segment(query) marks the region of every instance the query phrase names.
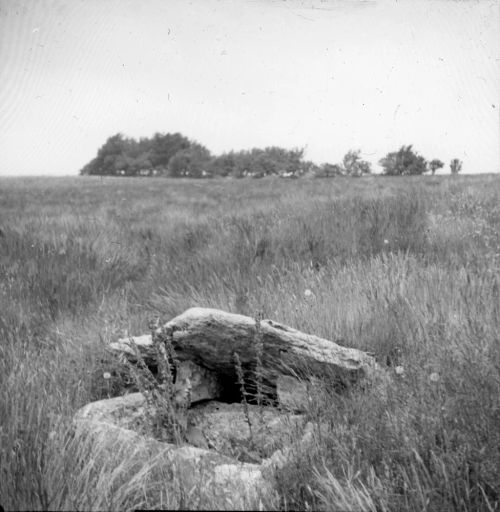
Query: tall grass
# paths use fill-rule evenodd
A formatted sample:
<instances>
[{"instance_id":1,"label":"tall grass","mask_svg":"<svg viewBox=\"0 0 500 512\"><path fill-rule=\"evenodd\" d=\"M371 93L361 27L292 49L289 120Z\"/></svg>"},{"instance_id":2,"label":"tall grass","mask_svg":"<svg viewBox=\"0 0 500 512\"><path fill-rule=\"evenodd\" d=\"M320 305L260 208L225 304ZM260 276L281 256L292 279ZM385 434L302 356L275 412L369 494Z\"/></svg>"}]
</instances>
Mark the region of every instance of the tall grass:
<instances>
[{"instance_id":1,"label":"tall grass","mask_svg":"<svg viewBox=\"0 0 500 512\"><path fill-rule=\"evenodd\" d=\"M251 315L256 312L303 330L372 352L392 377L385 394L374 389L337 396L328 380L317 384L307 416L320 426L307 448L297 442L290 461L275 474L281 502L265 504L269 507L338 510L495 510L499 508L500 436L500 182L497 176L484 177L333 180L180 181L147 179L7 179L0 181L0 503L7 509L231 508L236 505L213 496L205 489L185 489L172 473L167 487L159 464L119 449L99 458L89 439L73 438L70 417L85 403L122 392L119 369L104 348L109 341L123 335L144 333L151 314L166 320L191 306L208 306Z\"/></svg>"}]
</instances>

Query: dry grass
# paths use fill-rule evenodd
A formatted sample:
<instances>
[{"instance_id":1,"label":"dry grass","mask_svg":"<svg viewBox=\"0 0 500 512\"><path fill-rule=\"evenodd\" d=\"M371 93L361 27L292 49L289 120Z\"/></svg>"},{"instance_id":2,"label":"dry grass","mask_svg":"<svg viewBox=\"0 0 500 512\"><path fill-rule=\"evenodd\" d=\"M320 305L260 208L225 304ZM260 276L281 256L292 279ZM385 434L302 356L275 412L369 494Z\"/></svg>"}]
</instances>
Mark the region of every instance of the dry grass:
<instances>
[{"instance_id":1,"label":"dry grass","mask_svg":"<svg viewBox=\"0 0 500 512\"><path fill-rule=\"evenodd\" d=\"M313 449L297 446L289 463L276 476L281 502L264 504L276 508L343 510L497 510L500 505L500 241L500 179L496 176L461 177L379 178L324 180L186 181L147 179L54 178L2 179L0 183L0 500L5 509L38 509L233 508L235 504L211 495L208 489L183 489L175 474L163 475L155 461L147 462L137 453L96 453L89 440L73 437L70 417L84 403L120 393L122 385L118 365L104 350L106 343L121 335L145 333L151 314L166 320L192 306L208 306L251 315L263 312L264 316L374 353L394 377L386 395L371 391L338 397L326 381L317 385L308 415L326 428L315 433Z\"/></svg>"}]
</instances>

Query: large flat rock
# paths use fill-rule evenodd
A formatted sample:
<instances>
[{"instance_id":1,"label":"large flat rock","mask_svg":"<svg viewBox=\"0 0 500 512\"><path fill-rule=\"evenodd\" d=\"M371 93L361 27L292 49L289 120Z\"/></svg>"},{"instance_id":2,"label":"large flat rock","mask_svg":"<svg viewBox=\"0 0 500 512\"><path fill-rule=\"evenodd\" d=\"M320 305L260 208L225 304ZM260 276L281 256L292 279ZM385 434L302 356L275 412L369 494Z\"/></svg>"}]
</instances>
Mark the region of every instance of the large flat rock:
<instances>
[{"instance_id":1,"label":"large flat rock","mask_svg":"<svg viewBox=\"0 0 500 512\"><path fill-rule=\"evenodd\" d=\"M246 368L255 368L257 344L262 343L262 366L267 381L275 385L278 375L323 376L333 378L344 384L354 383L372 373L377 367L374 358L360 350L344 347L332 341L299 331L288 326L269 320L261 320L259 330L254 318L207 308L191 308L168 322L155 332L158 336L170 339L178 358L185 361L190 360L196 364L232 381L236 379L234 354L237 353L242 365ZM154 359L154 348L151 336L143 336L109 345L114 350L133 354L131 343L135 343L146 359Z\"/></svg>"}]
</instances>

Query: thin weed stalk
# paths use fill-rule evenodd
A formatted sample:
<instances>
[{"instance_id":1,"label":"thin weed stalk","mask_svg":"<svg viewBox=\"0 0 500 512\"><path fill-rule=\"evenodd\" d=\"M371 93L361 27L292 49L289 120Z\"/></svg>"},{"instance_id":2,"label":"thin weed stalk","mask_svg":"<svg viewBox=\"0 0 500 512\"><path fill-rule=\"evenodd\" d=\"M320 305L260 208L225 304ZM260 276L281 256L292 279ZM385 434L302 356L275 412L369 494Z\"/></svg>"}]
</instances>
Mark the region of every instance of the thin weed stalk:
<instances>
[{"instance_id":1,"label":"thin weed stalk","mask_svg":"<svg viewBox=\"0 0 500 512\"><path fill-rule=\"evenodd\" d=\"M153 434L160 439L173 440L177 443L181 443L185 433L185 423L176 408L174 380L172 368L167 351L160 337L153 332L153 340L156 351L158 370L158 378L155 377L145 362L137 346L132 342L133 351L137 361L136 365L132 364L125 356L122 360L128 369L138 389L145 397L147 405L146 410L147 417L153 429Z\"/></svg>"},{"instance_id":2,"label":"thin weed stalk","mask_svg":"<svg viewBox=\"0 0 500 512\"><path fill-rule=\"evenodd\" d=\"M255 328L256 330L254 339L256 363L255 372L256 398L261 420L262 420L264 408L263 379L263 364L262 360L264 347L263 344L263 338L261 322L262 314L259 312L255 319Z\"/></svg>"},{"instance_id":3,"label":"thin weed stalk","mask_svg":"<svg viewBox=\"0 0 500 512\"><path fill-rule=\"evenodd\" d=\"M254 439L252 427L252 423L249 410L247 396L249 396L245 386L243 369L240 358L236 352L234 354L235 366L237 377L237 381L240 386L243 407L244 411L245 419L249 427L250 435L250 439L253 446L254 443Z\"/></svg>"}]
</instances>

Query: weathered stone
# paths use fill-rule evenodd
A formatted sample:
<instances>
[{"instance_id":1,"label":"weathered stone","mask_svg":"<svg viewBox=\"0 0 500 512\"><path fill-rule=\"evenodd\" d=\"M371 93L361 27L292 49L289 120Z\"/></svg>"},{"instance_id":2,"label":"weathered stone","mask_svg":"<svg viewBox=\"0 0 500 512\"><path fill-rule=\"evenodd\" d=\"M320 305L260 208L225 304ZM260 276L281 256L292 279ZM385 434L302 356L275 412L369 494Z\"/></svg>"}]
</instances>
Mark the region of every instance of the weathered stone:
<instances>
[{"instance_id":1,"label":"weathered stone","mask_svg":"<svg viewBox=\"0 0 500 512\"><path fill-rule=\"evenodd\" d=\"M143 334L145 335L122 338L118 339L116 342L112 342L107 346L113 351L125 354L132 361L136 362L136 354L135 347L137 349L147 365L156 365L156 351L152 341L152 336L149 334Z\"/></svg>"},{"instance_id":2,"label":"weathered stone","mask_svg":"<svg viewBox=\"0 0 500 512\"><path fill-rule=\"evenodd\" d=\"M271 456L262 461L261 468L264 474L271 474L274 470L283 468L286 464L292 460L294 456L294 452L307 452L310 450L314 450L314 446L317 445L317 437L324 437L328 435L328 426L325 424L313 424L312 422L308 422L302 429L302 437L296 436L296 440L294 444L289 444L280 449L276 450Z\"/></svg>"},{"instance_id":3,"label":"weathered stone","mask_svg":"<svg viewBox=\"0 0 500 512\"><path fill-rule=\"evenodd\" d=\"M234 354L237 353L243 366L247 367L255 367L256 355L256 343L259 336L254 318L230 313L214 309L192 308L168 322L156 332L161 336L169 336L180 360L190 360L219 374L235 378L235 369ZM343 347L331 341L308 334L270 320L261 320L260 325L260 340L263 346L262 365L267 379L275 382L277 375L282 374L306 373L311 375L334 377L345 384L355 382L371 372L376 366L374 359L366 353L356 349Z\"/></svg>"},{"instance_id":4,"label":"weathered stone","mask_svg":"<svg viewBox=\"0 0 500 512\"><path fill-rule=\"evenodd\" d=\"M207 446L220 453L244 462L260 462L285 445L292 434L302 427L304 423L304 417L300 415L282 415L277 408L267 406L261 408L257 405L237 403L230 404L212 401L208 403L195 406L189 411L188 430L192 429L194 435L191 440L192 444L200 447Z\"/></svg>"},{"instance_id":5,"label":"weathered stone","mask_svg":"<svg viewBox=\"0 0 500 512\"><path fill-rule=\"evenodd\" d=\"M118 452L131 466L134 462L151 463L158 465L188 492L196 488L208 490L215 496L224 498L231 508L256 508L260 500L273 499L274 491L270 482L263 475L259 464L243 463L212 450L203 449L187 445L181 446L162 442L137 432L137 421L146 405L145 397L138 393L121 397L90 403L78 411L74 418L77 436L91 436L95 454L90 452L89 457L115 456ZM119 443L120 451L116 448Z\"/></svg>"},{"instance_id":6,"label":"weathered stone","mask_svg":"<svg viewBox=\"0 0 500 512\"><path fill-rule=\"evenodd\" d=\"M92 402L79 409L75 415L75 420L77 423L84 420L88 420L114 423L125 428L131 428L132 423L138 418L143 418L145 414L144 409L146 405L146 397L141 393L132 393L123 396ZM119 418L122 418L125 423L120 423Z\"/></svg>"},{"instance_id":7,"label":"weathered stone","mask_svg":"<svg viewBox=\"0 0 500 512\"><path fill-rule=\"evenodd\" d=\"M208 491L223 502L208 499L207 504L222 503L233 508L251 508L262 507L261 499L273 500L276 496L272 483L274 471L282 467L298 453L315 445L315 435L326 436L327 428L309 423L304 427L305 417L299 414L283 414L284 409L294 412L308 410L311 388L317 379L326 377L329 385L336 382L341 386L356 382L367 376L378 387L378 367L371 356L359 350L343 347L331 341L307 334L270 320L262 320L259 326L253 318L212 309L191 308L155 331L155 344L151 335L121 339L109 345L110 349L136 362L137 351L151 369L157 369L157 342L169 340L174 348L178 362L175 369L174 403L166 403L156 389L147 397L137 393L89 404L78 411L74 419L78 435L89 436L95 449L94 457L118 457L117 464L121 467L120 457L125 457L128 463L157 464L169 482L177 482L188 493ZM242 399L240 372L236 370L235 353L241 363L246 391L255 392L257 402L266 404L215 402L217 398L232 401ZM274 404L277 396L280 408L270 407L268 403ZM121 442L119 452L114 448ZM186 404L193 404L186 412Z\"/></svg>"},{"instance_id":8,"label":"weathered stone","mask_svg":"<svg viewBox=\"0 0 500 512\"><path fill-rule=\"evenodd\" d=\"M279 375L277 378L277 392L278 402L282 408L294 411L305 411L309 402L308 383L288 375Z\"/></svg>"},{"instance_id":9,"label":"weathered stone","mask_svg":"<svg viewBox=\"0 0 500 512\"><path fill-rule=\"evenodd\" d=\"M237 353L243 367L247 370L256 367L256 343L259 337L255 320L250 317L229 313L214 309L192 308L168 322L156 331L159 336L169 336L178 358L184 361L190 360L199 366L212 371L227 384L236 382L234 353ZM260 341L263 347L262 356L262 370L266 383L275 387L278 375L311 375L327 377L343 384L353 383L372 373L377 367L374 358L362 351L341 346L332 341L302 332L270 320L261 320L260 325ZM152 337L145 335L131 340L138 340L137 347L145 359L155 359ZM113 350L133 355L130 341L123 339L109 345Z\"/></svg>"},{"instance_id":10,"label":"weathered stone","mask_svg":"<svg viewBox=\"0 0 500 512\"><path fill-rule=\"evenodd\" d=\"M186 397L188 388L190 391L190 400L192 404L200 401L218 398L222 392L222 387L216 375L209 370L196 364L189 360L181 361L176 369L176 373L174 386L176 394L179 398ZM109 348L115 352L124 354L132 361L136 361L135 348L139 351L145 362L148 366L152 366L156 365L156 354L151 335L143 335L136 337L123 338L115 342L110 343Z\"/></svg>"},{"instance_id":11,"label":"weathered stone","mask_svg":"<svg viewBox=\"0 0 500 512\"><path fill-rule=\"evenodd\" d=\"M208 370L188 360L180 362L178 367L174 386L177 393L185 395L189 387L190 391L190 399L191 403L195 403L206 400L218 398L222 392L222 387L215 374Z\"/></svg>"}]
</instances>

